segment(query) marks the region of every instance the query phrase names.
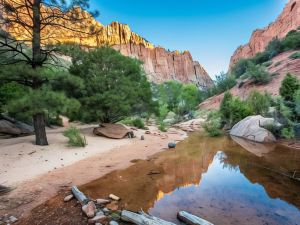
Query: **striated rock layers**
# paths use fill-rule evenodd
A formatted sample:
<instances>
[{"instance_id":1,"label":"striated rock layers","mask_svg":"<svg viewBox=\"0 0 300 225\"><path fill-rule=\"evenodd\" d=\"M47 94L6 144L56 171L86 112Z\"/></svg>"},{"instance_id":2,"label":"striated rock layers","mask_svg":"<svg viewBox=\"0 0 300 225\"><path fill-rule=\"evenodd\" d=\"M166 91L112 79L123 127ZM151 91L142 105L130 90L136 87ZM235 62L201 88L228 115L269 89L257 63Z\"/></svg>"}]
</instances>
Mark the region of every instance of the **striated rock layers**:
<instances>
[{"instance_id":1,"label":"striated rock layers","mask_svg":"<svg viewBox=\"0 0 300 225\"><path fill-rule=\"evenodd\" d=\"M277 19L267 27L263 29L258 29L255 31L253 33L248 44L241 46L236 50L231 58L230 65L230 69L240 58L249 58L255 56L259 52L264 51L266 47L271 40L276 37L280 38L284 38L289 31L296 29L300 26L300 0L290 0L288 4L285 7L283 11Z\"/></svg>"},{"instance_id":2,"label":"striated rock layers","mask_svg":"<svg viewBox=\"0 0 300 225\"><path fill-rule=\"evenodd\" d=\"M201 89L206 89L214 85L206 70L197 61L193 61L191 54L187 51L180 53L178 51L170 52L165 49L160 47L156 47L142 37L132 31L128 25L114 22L106 26L103 25L96 20L89 14L79 8L76 8L76 13L82 15L85 19L82 23L77 25L67 21L60 21L58 18L56 22L72 29L57 29L53 27L47 27L42 31L43 41L42 39L43 45L65 43L76 43L87 48L93 48L105 45L110 46L118 50L124 55L134 57L142 61L146 73L151 81L158 83L169 80L177 80L186 83L191 82L198 85ZM30 40L30 33L21 26L17 26L16 24L7 27L8 32L12 34L17 40ZM49 8L43 7L41 10L44 18L50 12ZM26 12L19 15L26 16ZM30 18L21 18L26 21Z\"/></svg>"}]
</instances>

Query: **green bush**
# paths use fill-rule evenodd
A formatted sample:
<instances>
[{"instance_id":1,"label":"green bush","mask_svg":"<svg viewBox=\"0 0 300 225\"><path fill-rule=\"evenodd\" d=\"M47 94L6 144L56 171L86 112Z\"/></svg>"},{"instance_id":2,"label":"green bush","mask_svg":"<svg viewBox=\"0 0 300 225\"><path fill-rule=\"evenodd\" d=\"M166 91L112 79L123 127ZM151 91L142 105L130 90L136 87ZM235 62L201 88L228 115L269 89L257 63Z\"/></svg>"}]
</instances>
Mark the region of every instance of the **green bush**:
<instances>
[{"instance_id":1,"label":"green bush","mask_svg":"<svg viewBox=\"0 0 300 225\"><path fill-rule=\"evenodd\" d=\"M285 51L290 50L296 49L300 49L300 31L293 30L289 32L283 40L282 43L283 47Z\"/></svg>"},{"instance_id":2,"label":"green bush","mask_svg":"<svg viewBox=\"0 0 300 225\"><path fill-rule=\"evenodd\" d=\"M207 97L208 97L219 94L231 89L233 87L237 84L236 78L231 74L227 74L222 72L220 75L216 75L215 86L208 91L207 93Z\"/></svg>"},{"instance_id":3,"label":"green bush","mask_svg":"<svg viewBox=\"0 0 300 225\"><path fill-rule=\"evenodd\" d=\"M269 61L271 58L270 53L268 51L264 51L264 52L257 53L256 56L251 59L252 62L257 65L258 64L262 64Z\"/></svg>"},{"instance_id":4,"label":"green bush","mask_svg":"<svg viewBox=\"0 0 300 225\"><path fill-rule=\"evenodd\" d=\"M276 67L282 64L282 61L277 62L275 63L275 67Z\"/></svg>"},{"instance_id":5,"label":"green bush","mask_svg":"<svg viewBox=\"0 0 300 225\"><path fill-rule=\"evenodd\" d=\"M292 139L296 136L295 135L293 127L290 126L290 127L283 128L281 131L281 137L287 139Z\"/></svg>"},{"instance_id":6,"label":"green bush","mask_svg":"<svg viewBox=\"0 0 300 225\"><path fill-rule=\"evenodd\" d=\"M273 63L272 61L266 61L268 62L264 62L262 65L262 66L267 67L271 66Z\"/></svg>"},{"instance_id":7,"label":"green bush","mask_svg":"<svg viewBox=\"0 0 300 225\"><path fill-rule=\"evenodd\" d=\"M268 47L267 45L265 52L266 50L269 54L270 58L272 58L276 56L282 52L283 50L283 46L281 40L277 39L279 38L274 38L270 43L269 41Z\"/></svg>"},{"instance_id":8,"label":"green bush","mask_svg":"<svg viewBox=\"0 0 300 225\"><path fill-rule=\"evenodd\" d=\"M219 112L220 111L211 111L208 116L207 120L206 121L203 125L203 127L205 131L208 135L212 137L216 137L222 135L221 126L221 116Z\"/></svg>"},{"instance_id":9,"label":"green bush","mask_svg":"<svg viewBox=\"0 0 300 225\"><path fill-rule=\"evenodd\" d=\"M231 71L232 75L236 78L238 78L244 74L247 70L250 64L252 63L251 60L247 59L241 59L232 67Z\"/></svg>"},{"instance_id":10,"label":"green bush","mask_svg":"<svg viewBox=\"0 0 300 225\"><path fill-rule=\"evenodd\" d=\"M255 90L253 90L250 94L247 99L248 104L251 108L254 114L259 115L264 115L268 112L270 105L270 96L267 94L262 94L259 92Z\"/></svg>"},{"instance_id":11,"label":"green bush","mask_svg":"<svg viewBox=\"0 0 300 225\"><path fill-rule=\"evenodd\" d=\"M233 99L233 97L231 93L227 91L228 92L225 92L223 99L220 105L220 113L222 121L227 122L225 123L230 123L231 111L230 105Z\"/></svg>"},{"instance_id":12,"label":"green bush","mask_svg":"<svg viewBox=\"0 0 300 225\"><path fill-rule=\"evenodd\" d=\"M296 52L292 54L288 57L291 59L299 59L300 57L300 52Z\"/></svg>"},{"instance_id":13,"label":"green bush","mask_svg":"<svg viewBox=\"0 0 300 225\"><path fill-rule=\"evenodd\" d=\"M295 92L299 89L300 85L299 81L296 77L289 73L288 73L284 79L281 84L280 90L280 94L284 99L284 100L288 101L292 101L294 100L294 96Z\"/></svg>"},{"instance_id":14,"label":"green bush","mask_svg":"<svg viewBox=\"0 0 300 225\"><path fill-rule=\"evenodd\" d=\"M132 125L140 129L145 129L145 125L143 121L141 120L143 119L137 118L132 121Z\"/></svg>"},{"instance_id":15,"label":"green bush","mask_svg":"<svg viewBox=\"0 0 300 225\"><path fill-rule=\"evenodd\" d=\"M266 71L265 67L259 65L255 65L252 63L251 65L250 63L245 74L252 79L255 84L267 84L270 80L271 79L270 74Z\"/></svg>"},{"instance_id":16,"label":"green bush","mask_svg":"<svg viewBox=\"0 0 300 225\"><path fill-rule=\"evenodd\" d=\"M167 131L167 128L164 122L160 122L158 128L160 131L165 132Z\"/></svg>"},{"instance_id":17,"label":"green bush","mask_svg":"<svg viewBox=\"0 0 300 225\"><path fill-rule=\"evenodd\" d=\"M228 125L232 126L234 125L245 118L253 114L252 110L248 103L239 99L240 98L233 98L229 105L230 109L230 122Z\"/></svg>"},{"instance_id":18,"label":"green bush","mask_svg":"<svg viewBox=\"0 0 300 225\"><path fill-rule=\"evenodd\" d=\"M75 127L70 127L63 133L69 140L68 142L69 146L80 147L85 147L87 144L85 137L82 134L81 136L80 130Z\"/></svg>"}]
</instances>

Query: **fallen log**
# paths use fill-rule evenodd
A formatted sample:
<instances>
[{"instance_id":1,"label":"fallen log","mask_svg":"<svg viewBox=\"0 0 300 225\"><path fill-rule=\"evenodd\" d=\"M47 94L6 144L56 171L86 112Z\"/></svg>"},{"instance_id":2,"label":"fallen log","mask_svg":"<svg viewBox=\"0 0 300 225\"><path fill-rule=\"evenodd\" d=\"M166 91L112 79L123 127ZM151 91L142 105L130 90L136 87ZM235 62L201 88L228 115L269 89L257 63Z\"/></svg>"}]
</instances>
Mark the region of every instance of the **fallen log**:
<instances>
[{"instance_id":1,"label":"fallen log","mask_svg":"<svg viewBox=\"0 0 300 225\"><path fill-rule=\"evenodd\" d=\"M125 210L123 210L121 214L121 219L126 222L130 222L135 224L138 225L175 225L174 223L168 222L153 216L147 214L143 212L137 213L132 212Z\"/></svg>"},{"instance_id":2,"label":"fallen log","mask_svg":"<svg viewBox=\"0 0 300 225\"><path fill-rule=\"evenodd\" d=\"M201 218L191 214L184 211L180 211L179 213L178 211L177 218L180 220L185 223L189 225L213 225L213 224Z\"/></svg>"},{"instance_id":3,"label":"fallen log","mask_svg":"<svg viewBox=\"0 0 300 225\"><path fill-rule=\"evenodd\" d=\"M85 196L85 194L80 191L77 187L78 186L73 186L72 189L71 188L73 194L79 202L83 205L86 205L84 204L88 203L89 199Z\"/></svg>"}]
</instances>

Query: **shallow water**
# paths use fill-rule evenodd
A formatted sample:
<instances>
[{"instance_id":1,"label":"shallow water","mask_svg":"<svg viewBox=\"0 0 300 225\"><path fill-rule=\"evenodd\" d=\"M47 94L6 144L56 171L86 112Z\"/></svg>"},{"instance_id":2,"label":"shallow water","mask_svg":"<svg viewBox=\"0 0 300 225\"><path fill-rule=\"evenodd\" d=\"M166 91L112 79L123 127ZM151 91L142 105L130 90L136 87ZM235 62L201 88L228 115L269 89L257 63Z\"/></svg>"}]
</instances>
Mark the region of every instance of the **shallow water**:
<instances>
[{"instance_id":1,"label":"shallow water","mask_svg":"<svg viewBox=\"0 0 300 225\"><path fill-rule=\"evenodd\" d=\"M269 224L300 225L300 181L293 180L288 177L295 171L300 171L300 151L273 146L268 146L246 142L240 139L233 140L229 137L215 138L209 138L198 134L194 134L179 144L175 150L170 150L157 154L147 161L138 161L132 166L127 169L113 172L82 187L83 192L94 198L105 197L112 192L122 198L120 207L136 211L142 209L157 217L180 224L176 217L178 211L184 210L206 219L215 224L245 224L258 225ZM300 177L300 173L296 173L294 177Z\"/></svg>"}]
</instances>

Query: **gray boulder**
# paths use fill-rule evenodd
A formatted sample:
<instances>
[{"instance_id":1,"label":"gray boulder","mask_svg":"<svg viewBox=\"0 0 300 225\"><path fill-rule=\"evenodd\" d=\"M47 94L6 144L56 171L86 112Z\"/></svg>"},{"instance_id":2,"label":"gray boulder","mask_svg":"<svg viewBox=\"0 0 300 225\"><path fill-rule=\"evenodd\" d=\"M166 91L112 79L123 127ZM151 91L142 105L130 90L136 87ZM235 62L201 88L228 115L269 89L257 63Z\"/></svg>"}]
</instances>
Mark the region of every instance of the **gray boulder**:
<instances>
[{"instance_id":1,"label":"gray boulder","mask_svg":"<svg viewBox=\"0 0 300 225\"><path fill-rule=\"evenodd\" d=\"M276 140L275 136L268 130L267 131L266 127L273 126L281 126L272 118L265 118L259 115L255 115L257 116L251 116L247 117L236 124L233 127L230 132L230 135L247 139L253 141L263 143L271 142L275 142Z\"/></svg>"}]
</instances>

